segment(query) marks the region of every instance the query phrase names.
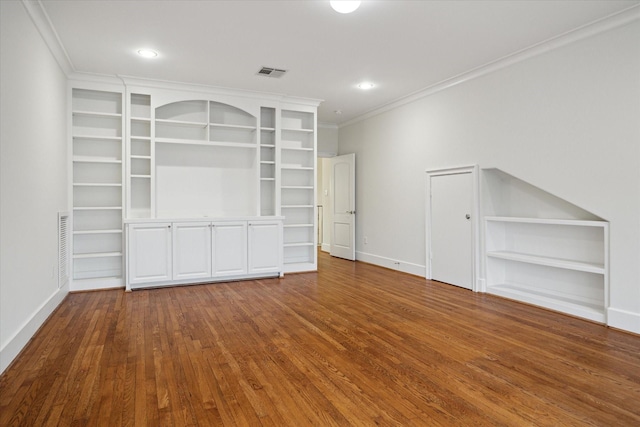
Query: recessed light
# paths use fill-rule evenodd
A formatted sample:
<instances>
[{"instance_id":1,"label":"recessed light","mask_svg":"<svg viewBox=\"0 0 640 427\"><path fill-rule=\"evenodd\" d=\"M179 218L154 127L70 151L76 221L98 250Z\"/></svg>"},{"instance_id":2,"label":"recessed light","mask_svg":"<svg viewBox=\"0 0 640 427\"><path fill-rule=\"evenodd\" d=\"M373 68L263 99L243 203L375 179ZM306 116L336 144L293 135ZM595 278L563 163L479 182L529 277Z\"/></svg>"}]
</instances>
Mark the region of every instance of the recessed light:
<instances>
[{"instance_id":1,"label":"recessed light","mask_svg":"<svg viewBox=\"0 0 640 427\"><path fill-rule=\"evenodd\" d=\"M374 84L369 82L363 82L359 84L358 83L358 88L365 90L368 90L373 88L374 86Z\"/></svg>"},{"instance_id":2,"label":"recessed light","mask_svg":"<svg viewBox=\"0 0 640 427\"><path fill-rule=\"evenodd\" d=\"M344 14L350 13L356 10L360 5L361 1L339 0L330 0L330 4L333 9L338 12Z\"/></svg>"},{"instance_id":3,"label":"recessed light","mask_svg":"<svg viewBox=\"0 0 640 427\"><path fill-rule=\"evenodd\" d=\"M145 58L154 58L158 56L158 54L156 51L149 49L140 49L137 51L138 55L139 55Z\"/></svg>"}]
</instances>

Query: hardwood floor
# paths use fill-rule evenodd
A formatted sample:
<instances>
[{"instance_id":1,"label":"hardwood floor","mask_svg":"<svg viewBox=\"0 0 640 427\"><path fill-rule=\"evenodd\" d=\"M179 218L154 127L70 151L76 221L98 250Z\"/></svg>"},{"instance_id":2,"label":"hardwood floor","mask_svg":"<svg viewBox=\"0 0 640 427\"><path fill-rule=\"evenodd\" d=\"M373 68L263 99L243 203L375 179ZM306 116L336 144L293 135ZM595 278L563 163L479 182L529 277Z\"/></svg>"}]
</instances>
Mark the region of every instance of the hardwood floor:
<instances>
[{"instance_id":1,"label":"hardwood floor","mask_svg":"<svg viewBox=\"0 0 640 427\"><path fill-rule=\"evenodd\" d=\"M118 290L70 294L0 380L0 426L82 425L191 426L329 426L333 425L462 426L482 425L499 426L635 426L640 425L640 337L563 315L372 266L320 255L320 272L291 275L278 279L137 291L129 294Z\"/></svg>"}]
</instances>

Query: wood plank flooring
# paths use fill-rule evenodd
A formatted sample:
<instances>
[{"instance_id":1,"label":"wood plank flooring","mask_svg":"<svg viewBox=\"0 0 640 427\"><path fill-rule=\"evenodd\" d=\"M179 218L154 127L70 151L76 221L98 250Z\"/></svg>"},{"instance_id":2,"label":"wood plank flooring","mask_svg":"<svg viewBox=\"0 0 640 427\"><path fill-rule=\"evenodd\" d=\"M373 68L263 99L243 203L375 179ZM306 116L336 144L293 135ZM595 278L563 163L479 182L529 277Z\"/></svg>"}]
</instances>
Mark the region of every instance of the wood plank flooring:
<instances>
[{"instance_id":1,"label":"wood plank flooring","mask_svg":"<svg viewBox=\"0 0 640 427\"><path fill-rule=\"evenodd\" d=\"M70 294L0 380L0 426L377 426L640 426L640 337L549 311L364 264L336 259L320 254L320 271L274 279L128 292L117 290Z\"/></svg>"}]
</instances>

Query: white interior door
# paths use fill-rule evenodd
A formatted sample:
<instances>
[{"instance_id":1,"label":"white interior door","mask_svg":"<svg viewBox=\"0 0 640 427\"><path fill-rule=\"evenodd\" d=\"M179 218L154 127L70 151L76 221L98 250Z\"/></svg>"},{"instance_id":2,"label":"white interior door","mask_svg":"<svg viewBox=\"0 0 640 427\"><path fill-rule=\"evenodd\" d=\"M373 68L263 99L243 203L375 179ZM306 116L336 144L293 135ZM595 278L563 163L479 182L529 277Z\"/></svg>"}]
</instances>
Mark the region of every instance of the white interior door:
<instances>
[{"instance_id":1,"label":"white interior door","mask_svg":"<svg viewBox=\"0 0 640 427\"><path fill-rule=\"evenodd\" d=\"M331 158L331 176L330 181L332 205L331 235L330 252L332 256L343 258L350 260L355 260L355 154L348 154Z\"/></svg>"},{"instance_id":2,"label":"white interior door","mask_svg":"<svg viewBox=\"0 0 640 427\"><path fill-rule=\"evenodd\" d=\"M431 223L430 227L431 235L431 279L451 284L472 290L473 266L473 260L472 256L473 245L472 224L471 219L473 199L473 178L471 173L455 173L457 174L437 175L431 176L430 180L431 198Z\"/></svg>"}]
</instances>

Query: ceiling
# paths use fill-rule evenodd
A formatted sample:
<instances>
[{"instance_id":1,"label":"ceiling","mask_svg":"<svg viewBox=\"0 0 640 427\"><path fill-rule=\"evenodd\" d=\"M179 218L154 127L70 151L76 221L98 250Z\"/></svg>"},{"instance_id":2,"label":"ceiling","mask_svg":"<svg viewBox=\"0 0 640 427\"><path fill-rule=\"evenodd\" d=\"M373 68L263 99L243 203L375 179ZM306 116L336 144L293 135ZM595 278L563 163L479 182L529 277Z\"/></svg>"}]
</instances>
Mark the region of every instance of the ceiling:
<instances>
[{"instance_id":1,"label":"ceiling","mask_svg":"<svg viewBox=\"0 0 640 427\"><path fill-rule=\"evenodd\" d=\"M41 0L75 71L140 77L276 93L324 100L319 109L319 122L339 124L413 93L607 16L638 5L640 1L595 0L455 1L364 1L356 12L345 16L334 12L326 0L259 1L239 0L232 1L72 0ZM264 66L289 70L279 80L255 74ZM160 55L152 60L139 57L135 52L142 47L156 49ZM376 88L366 91L356 88L364 80L374 82Z\"/></svg>"}]
</instances>

